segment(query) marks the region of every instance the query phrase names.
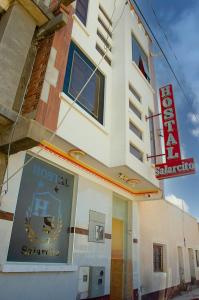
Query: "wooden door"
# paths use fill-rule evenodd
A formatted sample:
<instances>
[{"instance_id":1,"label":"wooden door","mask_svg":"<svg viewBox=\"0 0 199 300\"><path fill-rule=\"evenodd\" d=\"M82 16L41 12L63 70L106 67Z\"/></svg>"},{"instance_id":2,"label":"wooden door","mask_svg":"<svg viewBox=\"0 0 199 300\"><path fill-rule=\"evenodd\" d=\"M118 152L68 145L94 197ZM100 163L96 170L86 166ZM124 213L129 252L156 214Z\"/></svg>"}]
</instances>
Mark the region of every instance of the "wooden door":
<instances>
[{"instance_id":1,"label":"wooden door","mask_svg":"<svg viewBox=\"0 0 199 300\"><path fill-rule=\"evenodd\" d=\"M124 223L122 220L116 219L112 219L112 247L111 268L111 295L110 300L122 300L123 298L123 287L124 275L123 277L124 271Z\"/></svg>"}]
</instances>

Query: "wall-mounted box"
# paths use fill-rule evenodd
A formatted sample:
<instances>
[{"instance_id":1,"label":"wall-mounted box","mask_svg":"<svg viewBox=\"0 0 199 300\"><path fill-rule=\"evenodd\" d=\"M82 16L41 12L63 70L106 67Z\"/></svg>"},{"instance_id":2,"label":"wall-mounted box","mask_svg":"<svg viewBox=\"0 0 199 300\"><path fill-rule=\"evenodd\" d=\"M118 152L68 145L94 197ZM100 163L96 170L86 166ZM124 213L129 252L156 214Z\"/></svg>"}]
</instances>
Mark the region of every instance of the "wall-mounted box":
<instances>
[{"instance_id":1,"label":"wall-mounted box","mask_svg":"<svg viewBox=\"0 0 199 300\"><path fill-rule=\"evenodd\" d=\"M86 299L88 297L89 281L89 271L90 271L89 267L80 267L79 270L78 288L78 290L79 298L77 299Z\"/></svg>"},{"instance_id":2,"label":"wall-mounted box","mask_svg":"<svg viewBox=\"0 0 199 300\"><path fill-rule=\"evenodd\" d=\"M89 298L94 298L103 296L105 291L105 267L98 267L92 266L91 268L90 266L89 281L89 290L88 294Z\"/></svg>"},{"instance_id":3,"label":"wall-mounted box","mask_svg":"<svg viewBox=\"0 0 199 300\"><path fill-rule=\"evenodd\" d=\"M93 242L104 243L105 239L105 214L98 212L90 210L89 215L89 234L88 238L89 242Z\"/></svg>"}]
</instances>

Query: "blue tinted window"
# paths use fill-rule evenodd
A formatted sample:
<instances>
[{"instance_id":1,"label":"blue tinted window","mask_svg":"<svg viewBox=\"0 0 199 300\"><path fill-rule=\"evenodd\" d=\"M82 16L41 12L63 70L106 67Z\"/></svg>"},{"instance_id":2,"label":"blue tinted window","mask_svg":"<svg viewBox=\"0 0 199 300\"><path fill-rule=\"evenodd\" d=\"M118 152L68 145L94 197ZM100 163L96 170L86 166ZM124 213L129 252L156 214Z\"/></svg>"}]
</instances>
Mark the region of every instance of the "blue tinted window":
<instances>
[{"instance_id":1,"label":"blue tinted window","mask_svg":"<svg viewBox=\"0 0 199 300\"><path fill-rule=\"evenodd\" d=\"M76 14L83 24L86 25L87 19L88 4L88 0L77 0L76 3Z\"/></svg>"},{"instance_id":2,"label":"blue tinted window","mask_svg":"<svg viewBox=\"0 0 199 300\"><path fill-rule=\"evenodd\" d=\"M65 80L64 85L64 91L68 96L74 100L85 85L95 69L95 67L90 61L72 41L70 46L68 62L66 70ZM104 96L104 81L105 81L104 77L99 70L97 70L86 86L81 94L78 98L77 103L97 120L101 123L103 123L103 118Z\"/></svg>"}]
</instances>

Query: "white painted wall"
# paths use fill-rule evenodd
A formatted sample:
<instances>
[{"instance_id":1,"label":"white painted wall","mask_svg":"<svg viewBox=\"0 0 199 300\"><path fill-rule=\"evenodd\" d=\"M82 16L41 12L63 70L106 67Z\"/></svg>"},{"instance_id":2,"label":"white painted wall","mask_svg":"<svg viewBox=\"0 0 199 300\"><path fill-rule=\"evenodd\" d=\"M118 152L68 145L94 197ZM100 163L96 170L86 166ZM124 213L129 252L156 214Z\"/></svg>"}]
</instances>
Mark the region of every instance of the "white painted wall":
<instances>
[{"instance_id":1,"label":"white painted wall","mask_svg":"<svg viewBox=\"0 0 199 300\"><path fill-rule=\"evenodd\" d=\"M125 1L121 0L116 1L116 8L114 13L114 0L98 0L89 2L88 16L86 26L83 25L76 15L74 15L74 23L72 33L72 39L96 66L102 57L95 48L97 42L103 47L97 34L97 28L99 28L106 38L107 34L98 21L98 14L101 16L108 27L110 26L99 10L99 3L111 18L113 13L113 28L120 17L120 20L113 34L112 41L109 37L109 41L112 45L112 52L108 51L108 55L112 60L112 66L110 67L105 60L100 64L99 69L105 76L105 94L104 117L104 125L100 124L86 112L77 104L75 104L61 127L58 131L58 135L72 144L76 147L81 149L107 166L113 167L125 165L136 172L155 185L159 187L159 183L155 178L154 169L146 159L146 155L150 153L150 141L148 124L145 120L145 115L148 115L148 107L154 112L154 91L152 87L144 77L135 63L132 62L132 47L131 34L134 34L148 56L149 54L149 38L143 27L138 21L137 17L130 9L129 5L126 5L123 15L121 16L124 7ZM129 111L129 98L132 97L128 87L130 81L142 98L142 103L135 103L142 112L142 122ZM68 96L62 93L61 100L62 98L59 116L59 123L64 115L73 102ZM144 162L141 162L129 152L129 144L130 142L139 148L144 153ZM143 141L139 140L136 135L129 130L129 118L133 119L134 123L143 131ZM131 101L138 101L133 99Z\"/></svg>"},{"instance_id":2,"label":"white painted wall","mask_svg":"<svg viewBox=\"0 0 199 300\"><path fill-rule=\"evenodd\" d=\"M132 214L132 233L133 239L137 239L138 243L133 243L132 255L133 257L133 288L139 290L141 285L140 270L140 221L139 210L139 206L137 202L133 202L132 209L133 213Z\"/></svg>"},{"instance_id":3,"label":"white painted wall","mask_svg":"<svg viewBox=\"0 0 199 300\"><path fill-rule=\"evenodd\" d=\"M163 289L173 286L177 286L180 282L177 249L178 245L183 248L185 276L185 281L190 283L190 271L188 253L188 248L192 248L194 251L199 249L199 234L197 220L187 213L183 213L180 209L166 201L162 200L160 201L143 202L139 203L140 223L140 244L141 266L141 281L143 293L144 294ZM159 243L165 245L166 254L165 261L167 273L153 273L153 243ZM196 279L199 280L199 268L196 267L196 262L195 260ZM184 227L184 233L186 242L186 248L184 247L183 228ZM184 226L183 225L183 218L184 220Z\"/></svg>"},{"instance_id":4,"label":"white painted wall","mask_svg":"<svg viewBox=\"0 0 199 300\"><path fill-rule=\"evenodd\" d=\"M91 210L105 214L106 218L105 228L105 232L110 234L112 230L112 192L90 181L83 178L84 177L79 177L78 190L77 200L76 219L76 227L88 229L89 221L89 210ZM76 234L74 241L73 264L80 266L103 266L106 268L105 275L105 294L110 294L110 279L111 245L111 240L106 238L104 243L88 242L88 236Z\"/></svg>"}]
</instances>

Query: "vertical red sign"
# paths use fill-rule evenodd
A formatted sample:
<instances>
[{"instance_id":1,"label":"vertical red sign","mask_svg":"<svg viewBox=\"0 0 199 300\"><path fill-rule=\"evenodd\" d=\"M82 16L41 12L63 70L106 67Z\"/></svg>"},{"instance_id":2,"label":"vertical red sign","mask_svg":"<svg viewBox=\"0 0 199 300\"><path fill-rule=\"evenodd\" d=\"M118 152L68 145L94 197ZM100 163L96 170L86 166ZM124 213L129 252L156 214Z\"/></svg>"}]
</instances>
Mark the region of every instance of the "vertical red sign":
<instances>
[{"instance_id":1,"label":"vertical red sign","mask_svg":"<svg viewBox=\"0 0 199 300\"><path fill-rule=\"evenodd\" d=\"M175 109L173 92L172 85L168 85L161 88L160 89L160 94L161 110L162 114L163 130L164 134L165 150L166 160L168 163L174 161L179 161L181 160L181 156L179 139L177 125L176 113Z\"/></svg>"},{"instance_id":2,"label":"vertical red sign","mask_svg":"<svg viewBox=\"0 0 199 300\"><path fill-rule=\"evenodd\" d=\"M174 102L173 92L172 85L168 85L160 88L160 97L162 117L164 138L165 147L166 163L156 164L155 172L156 178L160 180L174 177L187 175L195 173L195 164L193 158L181 159L180 145L178 133L176 114Z\"/></svg>"}]
</instances>

